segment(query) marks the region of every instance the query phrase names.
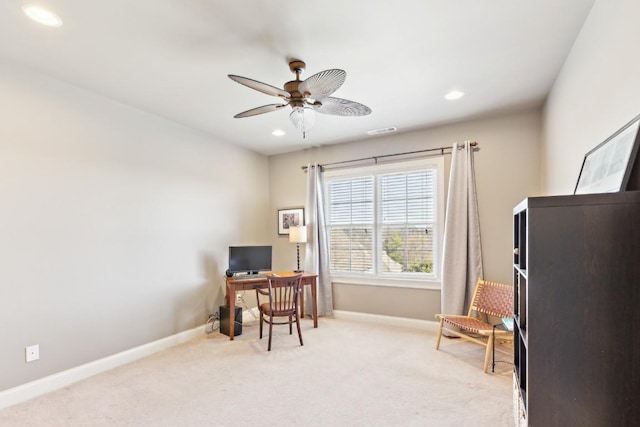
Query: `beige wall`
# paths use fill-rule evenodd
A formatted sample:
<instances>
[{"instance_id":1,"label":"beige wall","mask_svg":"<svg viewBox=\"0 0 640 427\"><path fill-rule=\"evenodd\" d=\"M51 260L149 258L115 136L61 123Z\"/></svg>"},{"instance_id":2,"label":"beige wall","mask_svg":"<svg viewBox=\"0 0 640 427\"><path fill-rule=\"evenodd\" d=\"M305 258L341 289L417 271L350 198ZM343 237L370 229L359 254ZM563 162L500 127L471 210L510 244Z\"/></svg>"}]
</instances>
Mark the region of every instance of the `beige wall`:
<instances>
[{"instance_id":1,"label":"beige wall","mask_svg":"<svg viewBox=\"0 0 640 427\"><path fill-rule=\"evenodd\" d=\"M0 320L0 391L27 382L202 325L223 301L222 275L227 266L227 247L231 244L269 243L266 215L269 200L267 157L214 141L190 129L30 71L0 62ZM40 360L25 364L25 346L40 344ZM241 175L232 172L236 164L246 165Z\"/></svg>"},{"instance_id":2,"label":"beige wall","mask_svg":"<svg viewBox=\"0 0 640 427\"><path fill-rule=\"evenodd\" d=\"M555 83L544 109L543 143L542 148L543 192L550 195L573 194L584 155L640 113L640 58L637 54L637 46L640 39L640 26L637 21L640 11L640 2L636 0L597 0L594 5Z\"/></svg>"},{"instance_id":3,"label":"beige wall","mask_svg":"<svg viewBox=\"0 0 640 427\"><path fill-rule=\"evenodd\" d=\"M455 141L474 140L480 144L480 151L476 153L475 160L484 260L485 278L511 283L512 207L525 197L539 192L539 170L540 112L536 110L517 113L500 117L472 121L421 131L390 135L349 143L312 148L302 151L269 157L270 181L270 206L273 218L274 266L290 270L295 264L295 246L277 235L275 213L278 208L304 205L305 197L305 176L300 167L313 162L323 163L445 146L449 146ZM433 320L440 307L440 292L431 290L388 288L349 284L334 284L334 309L429 320ZM449 162L447 155L447 174Z\"/></svg>"}]
</instances>

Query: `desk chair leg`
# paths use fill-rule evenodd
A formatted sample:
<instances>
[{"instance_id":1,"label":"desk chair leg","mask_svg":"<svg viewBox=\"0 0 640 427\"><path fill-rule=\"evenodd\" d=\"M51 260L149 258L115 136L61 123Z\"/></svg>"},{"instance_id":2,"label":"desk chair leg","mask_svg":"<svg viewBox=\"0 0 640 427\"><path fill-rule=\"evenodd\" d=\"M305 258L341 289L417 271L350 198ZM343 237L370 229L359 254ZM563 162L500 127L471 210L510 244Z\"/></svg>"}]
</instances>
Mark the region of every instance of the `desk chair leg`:
<instances>
[{"instance_id":1,"label":"desk chair leg","mask_svg":"<svg viewBox=\"0 0 640 427\"><path fill-rule=\"evenodd\" d=\"M300 342L300 345L303 346L303 342L302 337L300 323L300 318L298 313L297 311L295 315L296 317L296 324Z\"/></svg>"},{"instance_id":2,"label":"desk chair leg","mask_svg":"<svg viewBox=\"0 0 640 427\"><path fill-rule=\"evenodd\" d=\"M273 317L270 317L269 326L269 334L268 351L272 350L271 349L272 335L273 321Z\"/></svg>"},{"instance_id":3,"label":"desk chair leg","mask_svg":"<svg viewBox=\"0 0 640 427\"><path fill-rule=\"evenodd\" d=\"M261 340L263 336L263 321L264 321L263 317L263 313L261 312L259 312L260 319L259 326L259 336Z\"/></svg>"}]
</instances>

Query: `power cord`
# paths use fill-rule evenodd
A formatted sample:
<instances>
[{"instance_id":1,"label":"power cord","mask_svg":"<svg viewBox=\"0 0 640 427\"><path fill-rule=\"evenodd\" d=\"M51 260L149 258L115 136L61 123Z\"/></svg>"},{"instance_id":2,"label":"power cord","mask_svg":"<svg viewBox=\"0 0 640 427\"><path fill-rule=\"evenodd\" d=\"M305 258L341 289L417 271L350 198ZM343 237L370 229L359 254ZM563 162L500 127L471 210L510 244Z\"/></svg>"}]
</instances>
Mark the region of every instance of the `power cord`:
<instances>
[{"instance_id":1,"label":"power cord","mask_svg":"<svg viewBox=\"0 0 640 427\"><path fill-rule=\"evenodd\" d=\"M236 293L237 298L236 302L236 306L239 306L243 308L242 312L247 311L249 311L254 318L254 319L258 319L258 317L254 312L254 310L251 310L248 306L244 298L245 291L244 290L241 294Z\"/></svg>"},{"instance_id":2,"label":"power cord","mask_svg":"<svg viewBox=\"0 0 640 427\"><path fill-rule=\"evenodd\" d=\"M205 334L209 334L220 329L220 317L218 312L214 312L216 313L209 315L209 316L205 325ZM209 324L211 324L210 330L209 328ZM217 326L216 324L217 321Z\"/></svg>"}]
</instances>

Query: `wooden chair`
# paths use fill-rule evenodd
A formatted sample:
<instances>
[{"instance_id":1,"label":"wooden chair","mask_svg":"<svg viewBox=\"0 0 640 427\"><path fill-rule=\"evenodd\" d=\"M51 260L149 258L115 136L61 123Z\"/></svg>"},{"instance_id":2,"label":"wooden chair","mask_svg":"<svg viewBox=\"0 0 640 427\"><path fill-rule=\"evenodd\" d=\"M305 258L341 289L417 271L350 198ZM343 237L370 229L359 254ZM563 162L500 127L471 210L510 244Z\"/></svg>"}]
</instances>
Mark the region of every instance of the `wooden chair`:
<instances>
[{"instance_id":1,"label":"wooden chair","mask_svg":"<svg viewBox=\"0 0 640 427\"><path fill-rule=\"evenodd\" d=\"M269 275L267 278L267 288L256 288L256 295L258 303L260 322L260 339L262 339L263 333L263 322L269 323L269 334L268 351L271 351L272 333L273 325L280 325L289 324L290 335L292 332L292 324L296 323L300 344L302 347L303 343L300 325L300 319L298 306L301 283L302 273L284 276ZM286 320L277 320L277 318L286 318Z\"/></svg>"},{"instance_id":2,"label":"wooden chair","mask_svg":"<svg viewBox=\"0 0 640 427\"><path fill-rule=\"evenodd\" d=\"M485 358L483 372L487 372L489 363L494 347L496 338L507 340L513 340L513 332L495 328L493 324L489 323L489 316L494 316L500 318L513 318L513 286L479 279L475 288L471 304L467 315L435 314L440 320L436 349L439 349L443 330L450 334L477 343L486 347ZM454 327L450 328L445 327L445 323Z\"/></svg>"}]
</instances>

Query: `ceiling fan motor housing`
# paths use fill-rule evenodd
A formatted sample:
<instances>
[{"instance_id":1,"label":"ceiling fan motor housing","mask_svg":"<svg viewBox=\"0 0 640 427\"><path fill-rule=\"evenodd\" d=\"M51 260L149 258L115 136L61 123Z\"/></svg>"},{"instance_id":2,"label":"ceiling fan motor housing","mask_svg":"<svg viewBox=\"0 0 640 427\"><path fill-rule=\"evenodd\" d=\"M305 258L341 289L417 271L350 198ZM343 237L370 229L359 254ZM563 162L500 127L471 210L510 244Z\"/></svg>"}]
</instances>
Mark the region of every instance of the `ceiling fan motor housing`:
<instances>
[{"instance_id":1,"label":"ceiling fan motor housing","mask_svg":"<svg viewBox=\"0 0 640 427\"><path fill-rule=\"evenodd\" d=\"M290 81L284 84L283 88L290 94L290 103L292 107L303 107L303 96L298 92L298 87L301 82L300 80L293 80L295 81Z\"/></svg>"}]
</instances>

